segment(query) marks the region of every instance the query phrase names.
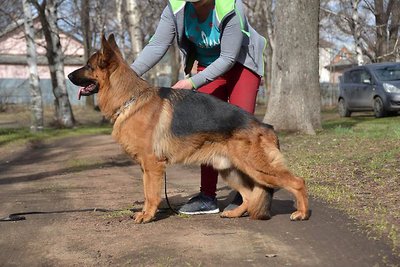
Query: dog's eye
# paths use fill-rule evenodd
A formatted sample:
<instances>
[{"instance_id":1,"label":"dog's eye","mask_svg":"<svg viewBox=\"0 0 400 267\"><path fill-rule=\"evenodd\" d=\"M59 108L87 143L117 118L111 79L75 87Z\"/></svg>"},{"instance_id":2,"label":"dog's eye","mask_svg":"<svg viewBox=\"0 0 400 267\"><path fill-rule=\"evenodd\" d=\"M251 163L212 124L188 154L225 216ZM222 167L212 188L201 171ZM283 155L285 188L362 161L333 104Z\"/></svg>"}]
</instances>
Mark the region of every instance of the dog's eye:
<instances>
[{"instance_id":1,"label":"dog's eye","mask_svg":"<svg viewBox=\"0 0 400 267\"><path fill-rule=\"evenodd\" d=\"M88 64L84 67L87 69L92 71L95 69L89 64Z\"/></svg>"}]
</instances>

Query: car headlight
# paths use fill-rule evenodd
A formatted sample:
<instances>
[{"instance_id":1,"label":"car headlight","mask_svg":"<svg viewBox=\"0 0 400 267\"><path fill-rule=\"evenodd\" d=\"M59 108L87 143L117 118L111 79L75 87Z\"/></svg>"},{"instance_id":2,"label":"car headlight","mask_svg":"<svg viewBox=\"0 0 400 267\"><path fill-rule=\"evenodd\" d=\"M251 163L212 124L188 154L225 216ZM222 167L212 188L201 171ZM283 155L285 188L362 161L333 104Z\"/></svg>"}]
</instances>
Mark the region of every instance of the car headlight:
<instances>
[{"instance_id":1,"label":"car headlight","mask_svg":"<svg viewBox=\"0 0 400 267\"><path fill-rule=\"evenodd\" d=\"M387 83L383 83L383 87L386 92L391 93L400 93L400 88L397 87L391 84Z\"/></svg>"}]
</instances>

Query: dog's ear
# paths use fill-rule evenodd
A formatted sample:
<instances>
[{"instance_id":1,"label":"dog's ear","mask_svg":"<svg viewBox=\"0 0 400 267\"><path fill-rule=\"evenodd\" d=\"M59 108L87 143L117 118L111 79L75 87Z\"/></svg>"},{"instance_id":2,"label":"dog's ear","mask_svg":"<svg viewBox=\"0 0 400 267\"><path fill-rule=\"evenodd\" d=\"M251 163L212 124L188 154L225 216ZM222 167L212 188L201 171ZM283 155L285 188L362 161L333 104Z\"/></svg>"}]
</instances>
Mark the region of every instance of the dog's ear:
<instances>
[{"instance_id":1,"label":"dog's ear","mask_svg":"<svg viewBox=\"0 0 400 267\"><path fill-rule=\"evenodd\" d=\"M99 65L102 69L103 68L107 67L115 55L115 53L108 41L106 39L103 33L102 37L100 54L99 61Z\"/></svg>"},{"instance_id":2,"label":"dog's ear","mask_svg":"<svg viewBox=\"0 0 400 267\"><path fill-rule=\"evenodd\" d=\"M104 54L104 51L107 41L105 37L104 32L101 36L101 46L100 53L103 54Z\"/></svg>"},{"instance_id":3,"label":"dog's ear","mask_svg":"<svg viewBox=\"0 0 400 267\"><path fill-rule=\"evenodd\" d=\"M108 42L113 50L122 57L122 54L115 40L115 38L114 34L111 34L108 39Z\"/></svg>"}]
</instances>

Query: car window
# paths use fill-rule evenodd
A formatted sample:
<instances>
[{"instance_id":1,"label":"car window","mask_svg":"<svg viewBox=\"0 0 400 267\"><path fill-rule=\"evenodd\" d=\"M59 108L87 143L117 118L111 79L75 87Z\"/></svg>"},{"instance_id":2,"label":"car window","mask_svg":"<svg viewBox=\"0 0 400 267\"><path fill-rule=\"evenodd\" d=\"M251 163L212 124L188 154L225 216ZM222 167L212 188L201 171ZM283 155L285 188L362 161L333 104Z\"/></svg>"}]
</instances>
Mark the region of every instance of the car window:
<instances>
[{"instance_id":1,"label":"car window","mask_svg":"<svg viewBox=\"0 0 400 267\"><path fill-rule=\"evenodd\" d=\"M365 70L361 70L360 75L360 83L365 83L367 81L371 82L371 75Z\"/></svg>"},{"instance_id":2,"label":"car window","mask_svg":"<svg viewBox=\"0 0 400 267\"><path fill-rule=\"evenodd\" d=\"M366 70L358 69L356 70L350 71L344 74L344 82L347 83L364 83L365 80L371 80L371 76L370 75Z\"/></svg>"},{"instance_id":3,"label":"car window","mask_svg":"<svg viewBox=\"0 0 400 267\"><path fill-rule=\"evenodd\" d=\"M343 79L344 83L355 83L356 77L358 76L357 71L349 71L345 73L344 72L344 77Z\"/></svg>"},{"instance_id":4,"label":"car window","mask_svg":"<svg viewBox=\"0 0 400 267\"><path fill-rule=\"evenodd\" d=\"M351 83L361 83L361 70L355 70L350 73L351 79L350 77Z\"/></svg>"},{"instance_id":5,"label":"car window","mask_svg":"<svg viewBox=\"0 0 400 267\"><path fill-rule=\"evenodd\" d=\"M400 80L400 65L396 66L389 66L384 68L376 69L375 71L377 76L379 80L384 81L391 81Z\"/></svg>"}]
</instances>

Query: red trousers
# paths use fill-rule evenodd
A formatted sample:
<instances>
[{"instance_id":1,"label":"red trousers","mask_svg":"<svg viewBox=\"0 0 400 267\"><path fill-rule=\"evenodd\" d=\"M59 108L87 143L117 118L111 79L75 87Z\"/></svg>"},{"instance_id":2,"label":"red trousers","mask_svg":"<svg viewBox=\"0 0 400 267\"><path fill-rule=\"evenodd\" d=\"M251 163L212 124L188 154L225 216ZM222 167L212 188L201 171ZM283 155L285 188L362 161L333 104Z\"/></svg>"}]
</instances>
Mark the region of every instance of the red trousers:
<instances>
[{"instance_id":1,"label":"red trousers","mask_svg":"<svg viewBox=\"0 0 400 267\"><path fill-rule=\"evenodd\" d=\"M228 72L209 83L199 88L198 91L204 93L209 94L229 103L237 106L250 113L254 113L256 98L261 79L260 76L238 63L236 63ZM200 191L209 196L216 197L216 188L218 180L218 173L212 166L206 165L201 165L201 184ZM198 73L205 68L199 65L197 69Z\"/></svg>"}]
</instances>

